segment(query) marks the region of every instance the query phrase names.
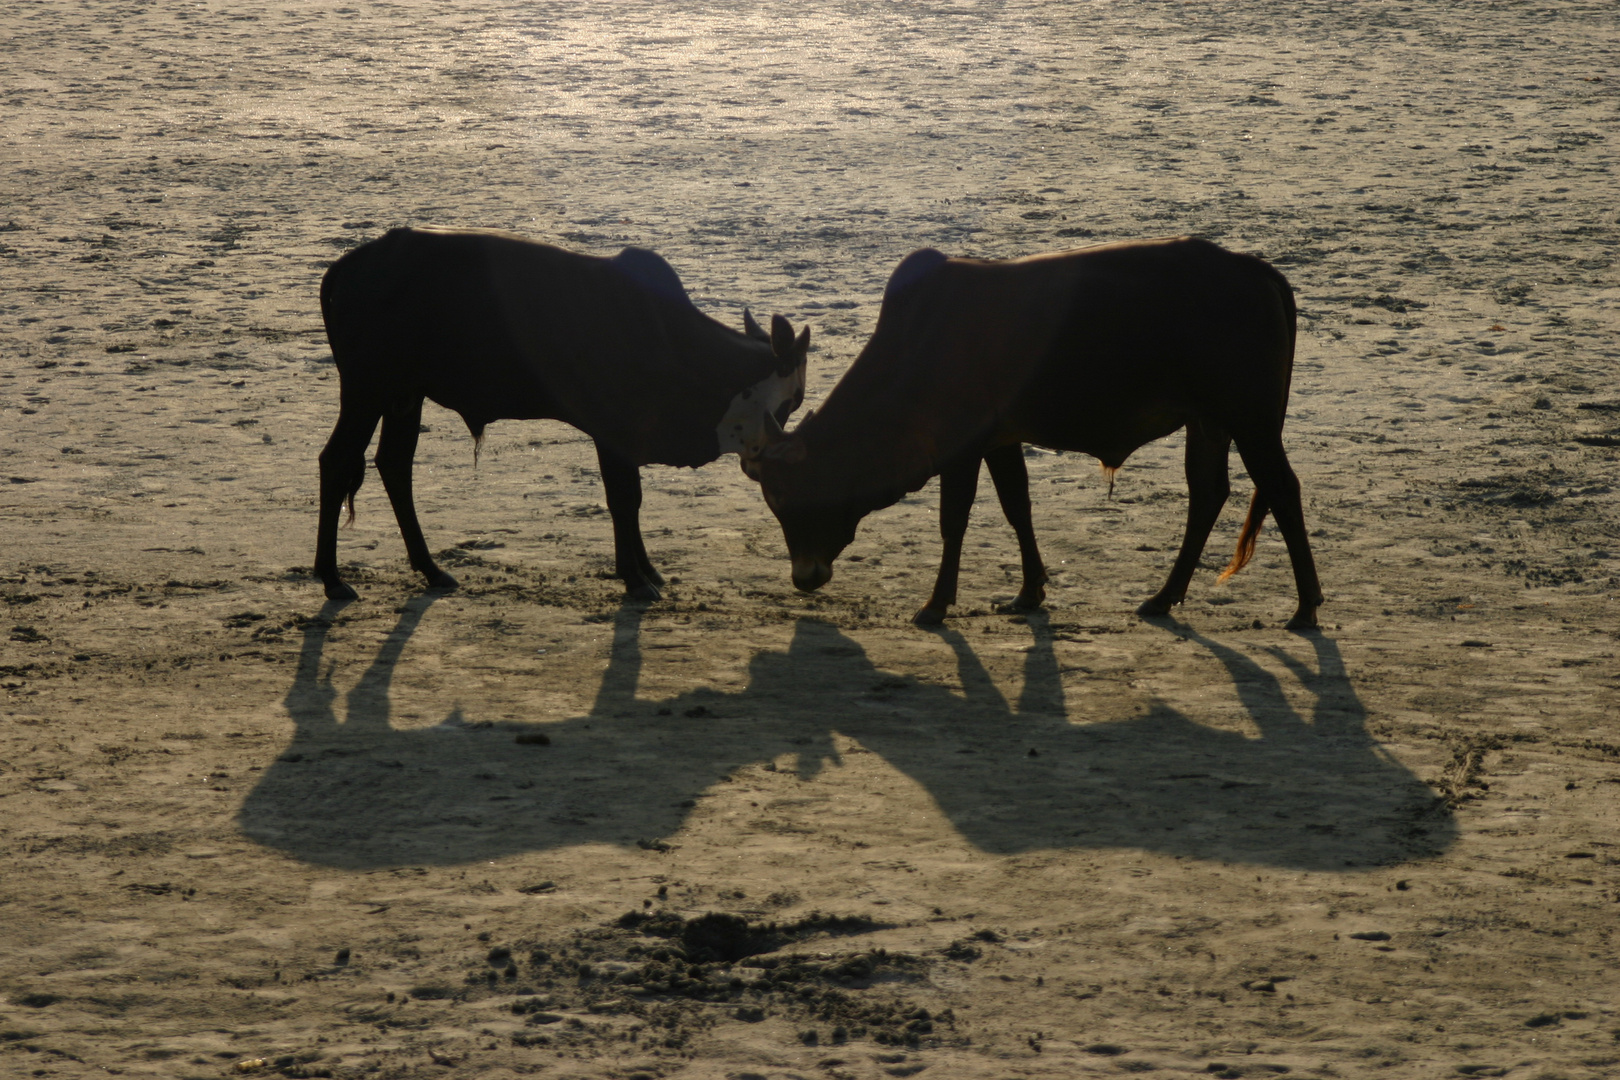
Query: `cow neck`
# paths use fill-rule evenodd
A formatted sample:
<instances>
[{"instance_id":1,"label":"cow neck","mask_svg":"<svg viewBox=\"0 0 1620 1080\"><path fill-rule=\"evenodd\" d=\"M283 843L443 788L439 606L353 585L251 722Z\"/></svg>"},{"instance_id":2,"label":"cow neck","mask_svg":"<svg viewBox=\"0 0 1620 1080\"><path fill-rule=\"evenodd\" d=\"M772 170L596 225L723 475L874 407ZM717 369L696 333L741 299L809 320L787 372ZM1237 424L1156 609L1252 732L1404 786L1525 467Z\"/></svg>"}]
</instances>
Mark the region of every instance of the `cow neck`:
<instances>
[{"instance_id":1,"label":"cow neck","mask_svg":"<svg viewBox=\"0 0 1620 1080\"><path fill-rule=\"evenodd\" d=\"M774 370L774 357L769 345L755 340L699 311L689 308L685 318L666 320L666 332L670 334L670 343L680 360L682 369L693 374L704 373L703 381L730 396L761 381Z\"/></svg>"},{"instance_id":2,"label":"cow neck","mask_svg":"<svg viewBox=\"0 0 1620 1080\"><path fill-rule=\"evenodd\" d=\"M730 357L734 357L741 380L738 389L754 385L775 372L777 361L770 344L760 341L715 320L709 319L724 344L720 346Z\"/></svg>"},{"instance_id":3,"label":"cow neck","mask_svg":"<svg viewBox=\"0 0 1620 1080\"><path fill-rule=\"evenodd\" d=\"M804 441L810 490L843 492L844 500L863 513L887 507L927 483L932 474L920 458L913 433L895 422L895 409L885 407L883 396L860 393L860 380L853 366L820 409L803 421L796 430Z\"/></svg>"}]
</instances>

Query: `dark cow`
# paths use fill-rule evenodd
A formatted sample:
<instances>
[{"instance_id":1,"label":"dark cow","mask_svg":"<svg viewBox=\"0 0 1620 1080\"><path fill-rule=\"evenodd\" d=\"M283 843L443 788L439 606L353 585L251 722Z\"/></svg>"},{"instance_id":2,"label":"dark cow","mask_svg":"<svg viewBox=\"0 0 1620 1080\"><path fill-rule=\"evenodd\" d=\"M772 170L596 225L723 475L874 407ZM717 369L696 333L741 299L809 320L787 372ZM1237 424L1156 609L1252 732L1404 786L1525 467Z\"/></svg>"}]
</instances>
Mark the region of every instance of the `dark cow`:
<instances>
[{"instance_id":1,"label":"dark cow","mask_svg":"<svg viewBox=\"0 0 1620 1080\"><path fill-rule=\"evenodd\" d=\"M915 621L938 624L955 600L961 546L982 460L988 465L1007 517L1018 535L1023 564L1022 607L1042 603L1046 578L1034 539L1021 443L1091 454L1111 473L1137 448L1186 426L1189 503L1185 538L1165 586L1138 609L1143 616L1163 616L1181 600L1228 491L1227 453L1234 442L1257 488L1235 554L1222 580L1250 560L1263 518L1274 513L1290 554L1299 597L1290 628L1313 628L1322 598L1303 519L1299 484L1283 449L1282 432L1291 378L1296 316L1291 287L1280 273L1258 258L1231 253L1201 239L1175 238L1000 261L948 258L934 250L917 251L898 266L887 286L874 336L819 410L807 416L790 435L774 431L764 452L744 455L744 468L762 484L765 497L784 529L796 587L814 591L831 577L831 563L854 536L859 520L940 476L943 559L933 595Z\"/></svg>"},{"instance_id":2,"label":"dark cow","mask_svg":"<svg viewBox=\"0 0 1620 1080\"><path fill-rule=\"evenodd\" d=\"M803 400L809 331L795 337L787 321L777 316L768 335L745 312L745 332L732 331L695 308L670 265L651 251L629 248L613 258L585 256L500 232L399 228L346 254L327 271L321 286L321 310L341 380L341 408L335 429L320 457L320 510L315 569L330 599L352 599L356 593L338 576L336 542L341 505L352 502L365 476L364 453L380 418L383 426L375 459L414 567L437 589L457 584L430 556L414 509L411 475L423 401L428 398L462 416L477 441L494 419L560 419L594 439L614 530L616 570L632 599L657 600L662 578L649 562L639 530L640 464L700 466L729 451L757 450Z\"/></svg>"}]
</instances>

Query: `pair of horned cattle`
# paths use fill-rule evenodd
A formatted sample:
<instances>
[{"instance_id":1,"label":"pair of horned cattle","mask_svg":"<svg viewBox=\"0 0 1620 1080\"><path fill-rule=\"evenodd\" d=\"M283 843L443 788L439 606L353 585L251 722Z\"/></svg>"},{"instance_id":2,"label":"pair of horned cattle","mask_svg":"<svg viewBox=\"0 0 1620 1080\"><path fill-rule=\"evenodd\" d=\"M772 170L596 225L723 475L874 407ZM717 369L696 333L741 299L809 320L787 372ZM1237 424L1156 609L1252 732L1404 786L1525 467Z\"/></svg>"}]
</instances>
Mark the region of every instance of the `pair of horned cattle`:
<instances>
[{"instance_id":1,"label":"pair of horned cattle","mask_svg":"<svg viewBox=\"0 0 1620 1080\"><path fill-rule=\"evenodd\" d=\"M1228 455L1234 442L1256 488L1226 578L1250 561L1263 519L1274 514L1290 555L1299 601L1288 627L1315 628L1322 598L1303 518L1300 488L1281 441L1295 346L1296 313L1292 290L1283 275L1258 258L1228 252L1204 240L1179 238L999 261L951 258L927 249L906 258L889 278L874 335L820 409L742 458L784 530L796 587L811 592L830 580L832 562L853 538L860 520L940 476L943 557L932 596L914 621L937 625L956 598L960 552L982 460L986 464L1019 543L1024 581L1015 604L1032 608L1043 602L1046 577L1034 536L1022 443L1088 453L1112 473L1142 445L1186 427L1187 522L1181 548L1164 586L1137 611L1158 618L1182 600L1214 523L1229 494Z\"/></svg>"},{"instance_id":2,"label":"pair of horned cattle","mask_svg":"<svg viewBox=\"0 0 1620 1080\"><path fill-rule=\"evenodd\" d=\"M631 248L612 258L589 257L496 232L398 228L338 259L322 281L321 305L341 382L340 418L320 459L320 515L315 568L332 600L355 597L336 569L337 521L365 477L364 452L381 419L377 463L414 567L441 589L456 585L429 555L412 502L411 470L424 398L460 413L477 439L496 418L557 418L595 439L614 530L616 570L632 599L655 600L662 580L647 558L638 525L641 463L697 466L736 451L784 529L795 587L810 592L825 584L862 518L941 476L943 557L932 596L914 621L937 625L956 599L961 548L983 461L1020 545L1024 580L1014 605L1033 609L1043 603L1046 575L1035 540L1022 443L1089 453L1113 471L1138 447L1185 427L1189 509L1182 546L1164 587L1137 610L1160 617L1181 601L1228 491L1228 451L1234 442L1257 488L1225 579L1250 560L1263 518L1275 514L1293 565L1299 601L1290 628L1313 628L1322 599L1303 520L1299 485L1281 444L1295 341L1295 307L1289 283L1265 262L1193 238L1131 243L1004 261L955 259L927 249L905 258L888 281L875 334L824 404L788 434L782 425L803 400L809 338L777 315L768 335L745 313L745 332L732 331L697 311L670 265L652 252Z\"/></svg>"},{"instance_id":3,"label":"pair of horned cattle","mask_svg":"<svg viewBox=\"0 0 1620 1080\"><path fill-rule=\"evenodd\" d=\"M350 600L356 595L339 574L336 551L340 512L365 479L365 450L381 420L376 461L413 566L437 589L457 585L429 553L413 504L412 469L424 398L460 413L476 440L497 419L557 419L578 428L594 440L613 527L616 571L631 599L656 600L664 580L649 561L639 529L641 464L700 467L726 452L757 452L803 400L809 331L796 337L786 319L775 317L769 335L745 312L745 331L731 330L697 310L670 264L650 251L630 247L611 259L581 255L500 232L402 227L348 252L331 266L322 281L319 299L340 382L340 416L320 458L319 519L315 568L329 599Z\"/></svg>"}]
</instances>

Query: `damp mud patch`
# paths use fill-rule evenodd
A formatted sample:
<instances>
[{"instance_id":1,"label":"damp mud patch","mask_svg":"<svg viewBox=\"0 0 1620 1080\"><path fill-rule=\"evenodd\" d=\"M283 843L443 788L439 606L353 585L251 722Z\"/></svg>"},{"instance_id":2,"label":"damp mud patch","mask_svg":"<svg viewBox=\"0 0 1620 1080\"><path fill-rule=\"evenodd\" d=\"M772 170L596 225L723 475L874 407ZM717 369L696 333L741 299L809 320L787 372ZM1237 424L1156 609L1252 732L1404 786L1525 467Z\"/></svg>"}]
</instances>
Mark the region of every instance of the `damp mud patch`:
<instances>
[{"instance_id":1,"label":"damp mud patch","mask_svg":"<svg viewBox=\"0 0 1620 1080\"><path fill-rule=\"evenodd\" d=\"M847 936L868 933L889 926L863 917L824 915L818 912L792 923L752 922L739 915L724 913L708 913L688 920L669 912L654 913L630 911L618 920L619 927L638 930L641 934L679 942L686 959L695 963L732 963L763 954L774 952L788 945L821 935Z\"/></svg>"},{"instance_id":2,"label":"damp mud patch","mask_svg":"<svg viewBox=\"0 0 1620 1080\"><path fill-rule=\"evenodd\" d=\"M788 1020L804 1045L838 1045L861 1040L884 1046L919 1048L955 1043L955 1017L950 1010L933 1011L903 997L903 991L923 988L933 965L945 959L878 948L836 953L784 953L779 950L808 941L855 937L890 926L861 917L814 914L793 922L756 921L730 913L710 913L688 918L668 912L631 911L609 925L579 934L566 946L530 948L524 965L522 947L501 949L501 963L468 975L468 994L510 993L512 1015L523 1017L525 1029L511 1037L517 1045L572 1049L628 1042L641 1052L682 1052L700 1033L726 1023L754 1024L772 1018Z\"/></svg>"},{"instance_id":3,"label":"damp mud patch","mask_svg":"<svg viewBox=\"0 0 1620 1080\"><path fill-rule=\"evenodd\" d=\"M1557 502L1564 496L1542 478L1527 473L1514 476L1465 479L1457 482L1456 487L1461 498L1488 505L1514 507L1545 507Z\"/></svg>"}]
</instances>

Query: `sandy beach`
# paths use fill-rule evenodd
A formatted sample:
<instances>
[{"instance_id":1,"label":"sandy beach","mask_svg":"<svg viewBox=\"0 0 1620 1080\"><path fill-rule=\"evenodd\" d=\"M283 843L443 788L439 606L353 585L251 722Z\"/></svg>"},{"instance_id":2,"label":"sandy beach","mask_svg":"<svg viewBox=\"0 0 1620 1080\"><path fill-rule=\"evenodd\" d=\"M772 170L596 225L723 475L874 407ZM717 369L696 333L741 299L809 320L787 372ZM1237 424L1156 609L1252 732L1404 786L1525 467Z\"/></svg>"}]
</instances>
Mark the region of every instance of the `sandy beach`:
<instances>
[{"instance_id":1,"label":"sandy beach","mask_svg":"<svg viewBox=\"0 0 1620 1080\"><path fill-rule=\"evenodd\" d=\"M10 1076L933 1080L1195 1075L1595 1080L1620 1074L1620 603L1619 14L1611 3L1033 2L744 4L17 0L0 4L0 776L0 1073ZM1301 311L1287 439L1326 596L1320 634L1287 632L1294 582L1274 528L1244 572L1217 586L1252 488L1233 455L1233 496L1174 620L1138 619L1179 544L1186 503L1180 434L1141 450L1109 484L1090 457L1027 450L1036 527L1052 579L1044 612L997 612L1019 587L1018 549L985 479L966 541L959 606L942 630L912 626L940 557L937 483L870 517L820 593L793 590L781 530L732 455L699 469L644 468L646 546L669 583L661 602L625 604L591 440L554 421L494 423L478 457L460 417L429 404L415 470L422 526L461 589L432 594L410 569L381 483L367 480L338 557L360 600L327 604L313 572L318 454L336 417L339 385L316 299L322 273L341 253L398 225L493 227L600 256L637 244L666 257L702 311L740 328L744 308L811 328L808 408L822 400L871 334L888 272L915 248L1001 258L1153 236L1197 235L1265 258L1289 276Z\"/></svg>"}]
</instances>

